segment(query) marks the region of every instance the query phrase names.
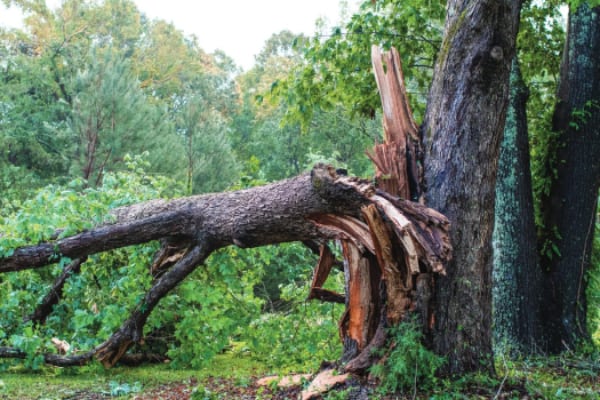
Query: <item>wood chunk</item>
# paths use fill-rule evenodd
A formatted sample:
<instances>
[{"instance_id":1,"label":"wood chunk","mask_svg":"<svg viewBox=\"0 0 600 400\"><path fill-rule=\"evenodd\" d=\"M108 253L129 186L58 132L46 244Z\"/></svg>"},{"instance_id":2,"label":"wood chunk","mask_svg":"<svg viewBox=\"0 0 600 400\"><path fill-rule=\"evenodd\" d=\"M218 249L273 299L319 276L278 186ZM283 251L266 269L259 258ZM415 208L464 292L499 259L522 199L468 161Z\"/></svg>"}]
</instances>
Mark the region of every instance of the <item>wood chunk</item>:
<instances>
[{"instance_id":1,"label":"wood chunk","mask_svg":"<svg viewBox=\"0 0 600 400\"><path fill-rule=\"evenodd\" d=\"M270 386L273 382L277 382L277 387L282 388L286 388L301 385L305 381L311 378L313 376L310 374L295 374L297 375L283 376L284 377L276 376L268 376L260 379L255 383L259 386Z\"/></svg>"},{"instance_id":2,"label":"wood chunk","mask_svg":"<svg viewBox=\"0 0 600 400\"><path fill-rule=\"evenodd\" d=\"M329 369L320 372L313 380L309 386L301 394L301 400L307 400L314 399L329 391L337 385L346 382L351 375L347 373L339 375L336 375L334 369Z\"/></svg>"}]
</instances>

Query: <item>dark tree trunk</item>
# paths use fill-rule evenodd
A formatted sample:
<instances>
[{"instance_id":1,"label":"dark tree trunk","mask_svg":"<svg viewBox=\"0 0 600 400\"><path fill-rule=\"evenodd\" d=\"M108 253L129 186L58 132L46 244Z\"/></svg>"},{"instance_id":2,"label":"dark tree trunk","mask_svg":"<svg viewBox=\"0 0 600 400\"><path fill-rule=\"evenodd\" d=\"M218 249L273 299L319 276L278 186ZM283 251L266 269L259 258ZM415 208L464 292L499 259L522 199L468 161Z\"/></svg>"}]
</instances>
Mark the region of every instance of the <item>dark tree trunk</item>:
<instances>
[{"instance_id":1,"label":"dark tree trunk","mask_svg":"<svg viewBox=\"0 0 600 400\"><path fill-rule=\"evenodd\" d=\"M586 324L586 285L585 274L589 269L600 176L600 6L592 9L585 3L576 10L571 10L568 25L568 31L562 63L558 99L553 118L553 130L559 133L556 158L553 168L556 172L548 195L542 199L542 207L544 230L542 238L542 265L546 275L544 293L544 318L546 325L544 332L548 351L558 352L574 346L581 340L589 339Z\"/></svg>"},{"instance_id":2,"label":"dark tree trunk","mask_svg":"<svg viewBox=\"0 0 600 400\"><path fill-rule=\"evenodd\" d=\"M33 312L33 313L24 318L24 322L31 321L37 324L44 324L48 315L52 312L53 308L61 299L63 293L63 289L66 282L71 275L79 273L83 262L85 262L87 258L79 258L74 260L64 268L60 276L56 279L47 295L43 299Z\"/></svg>"},{"instance_id":3,"label":"dark tree trunk","mask_svg":"<svg viewBox=\"0 0 600 400\"><path fill-rule=\"evenodd\" d=\"M494 248L493 294L494 336L496 349L507 350L514 350L525 353L535 351L541 331L539 310L540 304L541 275L537 253L537 234L535 225L526 110L526 103L529 94L521 75L518 60L514 58L510 78L510 100L498 164L498 172L496 186L495 223L493 240Z\"/></svg>"},{"instance_id":4,"label":"dark tree trunk","mask_svg":"<svg viewBox=\"0 0 600 400\"><path fill-rule=\"evenodd\" d=\"M453 227L451 240L455 252L446 277L438 280L436 286L434 347L437 352L448 357L447 373L456 374L478 370L493 371L491 328L492 303L491 284L492 262L492 233L493 229L496 170L508 100L509 72L514 53L521 5L521 1L467 1L456 0L448 2L444 38L435 69L425 120L422 130L425 150L426 203L448 216Z\"/></svg>"}]
</instances>

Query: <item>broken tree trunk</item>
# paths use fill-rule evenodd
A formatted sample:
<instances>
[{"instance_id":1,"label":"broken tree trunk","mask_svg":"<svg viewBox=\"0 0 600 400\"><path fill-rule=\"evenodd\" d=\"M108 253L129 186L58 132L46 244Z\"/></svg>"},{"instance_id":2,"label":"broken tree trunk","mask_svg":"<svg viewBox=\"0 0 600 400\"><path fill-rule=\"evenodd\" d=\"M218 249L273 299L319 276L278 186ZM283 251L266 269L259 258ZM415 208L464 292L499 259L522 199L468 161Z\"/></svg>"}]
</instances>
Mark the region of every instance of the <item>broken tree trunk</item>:
<instances>
[{"instance_id":1,"label":"broken tree trunk","mask_svg":"<svg viewBox=\"0 0 600 400\"><path fill-rule=\"evenodd\" d=\"M386 219L393 247L405 248L404 254L418 254L420 268L430 273L440 268L449 258L448 221L433 210L376 190L368 181L337 175L333 167L319 164L309 173L270 185L234 192L189 197L167 201L157 200L113 210L111 222L68 237L16 249L11 256L0 259L0 274L41 267L54 263L59 257L81 258L96 253L159 239L162 245L149 271L153 277L152 285L141 302L116 332L102 344L82 355L56 357L48 355L45 362L58 365L80 365L95 357L107 367L111 367L122 358L133 343L143 341L143 327L149 315L161 299L184 279L214 251L225 246L253 247L282 242L333 239L343 240L361 251L364 256L375 261L375 240L368 226L361 220L364 207L372 207ZM3 348L0 357L23 358L23 353L14 349Z\"/></svg>"},{"instance_id":2,"label":"broken tree trunk","mask_svg":"<svg viewBox=\"0 0 600 400\"><path fill-rule=\"evenodd\" d=\"M383 194L372 197L373 204L361 208L361 221L350 221L346 218L327 221L316 221L323 225L357 233L356 237L369 237L368 241L358 244L350 240L341 240L346 278L346 310L340 322L340 332L344 345L342 361L346 363L345 372L361 372L367 370L374 362L373 350L384 345L386 338L386 328L397 324L404 319L409 311L417 310L425 329L429 329L431 319L429 302L434 284L431 272L444 272L443 262L427 259L426 253L432 253L430 245L442 243L434 237L416 244L412 238L427 230L426 226L413 223L397 210L399 199L422 201L422 175L421 160L422 154L418 131L407 97L399 54L395 49L384 53L378 47L372 46L372 61L383 107L384 143L375 145L374 149L366 153L376 166L376 184ZM315 296L326 278L331 261L328 252L323 249L316 271L310 298ZM446 260L450 255L449 241L443 244ZM418 203L405 202L413 207L417 207ZM439 220L446 220L442 215L436 215Z\"/></svg>"}]
</instances>

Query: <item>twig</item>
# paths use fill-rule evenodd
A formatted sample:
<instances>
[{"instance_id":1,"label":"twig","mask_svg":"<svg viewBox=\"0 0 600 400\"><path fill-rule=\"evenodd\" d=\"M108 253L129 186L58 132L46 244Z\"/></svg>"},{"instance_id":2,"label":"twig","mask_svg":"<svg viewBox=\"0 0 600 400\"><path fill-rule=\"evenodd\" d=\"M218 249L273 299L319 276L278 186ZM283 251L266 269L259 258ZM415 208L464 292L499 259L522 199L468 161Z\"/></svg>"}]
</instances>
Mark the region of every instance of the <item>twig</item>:
<instances>
[{"instance_id":1,"label":"twig","mask_svg":"<svg viewBox=\"0 0 600 400\"><path fill-rule=\"evenodd\" d=\"M502 389L508 377L509 370L506 364L506 360L503 353L502 358L504 366L505 372L504 376L500 384L497 392L493 399L493 400L497 400L502 391Z\"/></svg>"}]
</instances>

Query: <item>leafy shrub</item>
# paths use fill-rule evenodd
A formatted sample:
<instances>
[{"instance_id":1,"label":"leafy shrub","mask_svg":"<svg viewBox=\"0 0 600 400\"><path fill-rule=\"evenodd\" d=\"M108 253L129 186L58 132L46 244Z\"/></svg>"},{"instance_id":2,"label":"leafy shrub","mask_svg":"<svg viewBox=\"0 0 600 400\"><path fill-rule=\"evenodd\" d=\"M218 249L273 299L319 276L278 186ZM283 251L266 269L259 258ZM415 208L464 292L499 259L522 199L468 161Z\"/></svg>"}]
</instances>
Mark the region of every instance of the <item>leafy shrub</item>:
<instances>
[{"instance_id":1,"label":"leafy shrub","mask_svg":"<svg viewBox=\"0 0 600 400\"><path fill-rule=\"evenodd\" d=\"M253 356L259 359L269 367L279 369L283 367L290 371L316 370L322 360L339 358L341 349L337 340L338 334L338 320L343 310L341 305L315 301L307 302L306 298L309 288L310 279L305 274L303 286L299 286L295 283L291 283L282 287L282 298L290 303L289 311L281 312L267 313L254 320L239 339L246 343ZM336 274L329 279L338 291L343 287L343 274Z\"/></svg>"},{"instance_id":2,"label":"leafy shrub","mask_svg":"<svg viewBox=\"0 0 600 400\"><path fill-rule=\"evenodd\" d=\"M63 301L54 308L45 325L35 328L30 325L23 324L23 318L29 315L46 294L52 282L72 260L57 255L56 264L37 269L2 275L0 282L0 345L10 345L27 352L26 366L36 369L42 364L38 351L49 351L46 341L55 336L67 340L73 348L82 350L97 345L108 337L122 322L124 315L138 304L145 290L149 287L151 278L147 272L147 266L157 247L155 242L91 256L82 266L79 274L72 275L64 286ZM19 203L19 208L15 210L14 204L0 211L0 257L10 255L16 247L50 239L58 229L68 227L60 236L67 235L105 221L110 210L114 208L180 192L176 184L167 178L148 176L142 168L148 165L139 157L127 157L128 171L105 174L103 186L89 189L82 180L75 180L63 186L49 185L38 190L33 197Z\"/></svg>"},{"instance_id":3,"label":"leafy shrub","mask_svg":"<svg viewBox=\"0 0 600 400\"><path fill-rule=\"evenodd\" d=\"M426 348L422 342L423 337L418 324L413 320L409 320L390 328L388 334L391 349L383 362L375 365L371 369L371 373L380 380L379 390L383 393L407 392L412 388L416 391L416 385L421 385L429 388L431 383L436 381L435 372L444 363L444 359Z\"/></svg>"}]
</instances>

